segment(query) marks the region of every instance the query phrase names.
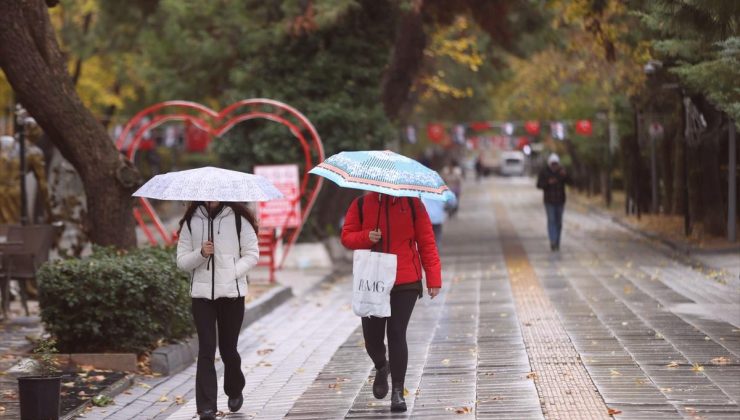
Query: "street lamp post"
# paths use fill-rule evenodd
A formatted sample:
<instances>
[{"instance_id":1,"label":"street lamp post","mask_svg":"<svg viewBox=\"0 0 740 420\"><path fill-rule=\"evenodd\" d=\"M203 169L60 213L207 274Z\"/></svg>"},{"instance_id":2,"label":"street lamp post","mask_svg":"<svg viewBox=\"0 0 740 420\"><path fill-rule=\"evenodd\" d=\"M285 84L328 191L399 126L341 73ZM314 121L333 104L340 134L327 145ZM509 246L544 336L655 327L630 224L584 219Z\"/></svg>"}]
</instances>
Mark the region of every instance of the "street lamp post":
<instances>
[{"instance_id":1,"label":"street lamp post","mask_svg":"<svg viewBox=\"0 0 740 420\"><path fill-rule=\"evenodd\" d=\"M733 243L737 240L736 236L737 198L737 173L737 154L736 131L735 121L731 119L729 121L729 135L728 140L729 144L728 181L728 240Z\"/></svg>"},{"instance_id":2,"label":"street lamp post","mask_svg":"<svg viewBox=\"0 0 740 420\"><path fill-rule=\"evenodd\" d=\"M21 211L20 218L21 225L28 225L27 193L25 180L26 168L25 135L26 125L29 119L28 113L22 105L18 104L16 106L16 128L17 140L19 144L19 160L20 166L19 171Z\"/></svg>"}]
</instances>

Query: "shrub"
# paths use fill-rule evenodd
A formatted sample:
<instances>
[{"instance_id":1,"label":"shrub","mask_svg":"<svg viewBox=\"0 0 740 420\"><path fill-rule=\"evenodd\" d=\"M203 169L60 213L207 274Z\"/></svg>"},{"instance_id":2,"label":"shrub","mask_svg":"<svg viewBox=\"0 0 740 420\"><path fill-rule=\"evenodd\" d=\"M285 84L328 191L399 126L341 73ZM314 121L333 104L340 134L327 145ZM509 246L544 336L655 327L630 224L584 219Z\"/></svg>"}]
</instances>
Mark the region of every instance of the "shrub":
<instances>
[{"instance_id":1,"label":"shrub","mask_svg":"<svg viewBox=\"0 0 740 420\"><path fill-rule=\"evenodd\" d=\"M160 340L172 340L188 336L194 332L190 313L189 276L176 267L174 250L162 248L144 248L124 252L106 248L96 248L91 256L81 259L68 259L46 263L38 272L40 295L41 316L48 332L56 337L59 350L66 352L135 352L140 353L152 348Z\"/></svg>"}]
</instances>

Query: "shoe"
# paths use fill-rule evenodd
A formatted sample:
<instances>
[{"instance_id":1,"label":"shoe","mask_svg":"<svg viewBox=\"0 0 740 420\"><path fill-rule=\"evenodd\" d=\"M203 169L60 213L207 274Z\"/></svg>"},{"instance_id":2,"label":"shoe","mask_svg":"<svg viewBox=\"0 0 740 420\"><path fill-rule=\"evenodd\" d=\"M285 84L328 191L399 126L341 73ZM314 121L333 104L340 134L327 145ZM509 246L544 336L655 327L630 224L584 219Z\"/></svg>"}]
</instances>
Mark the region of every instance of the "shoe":
<instances>
[{"instance_id":1,"label":"shoe","mask_svg":"<svg viewBox=\"0 0 740 420\"><path fill-rule=\"evenodd\" d=\"M229 410L232 412L236 412L242 407L243 401L243 397L244 396L240 395L238 397L230 398L229 397L228 404Z\"/></svg>"},{"instance_id":2,"label":"shoe","mask_svg":"<svg viewBox=\"0 0 740 420\"><path fill-rule=\"evenodd\" d=\"M555 244L554 247L554 251L558 251L560 250L560 246L559 244Z\"/></svg>"},{"instance_id":3,"label":"shoe","mask_svg":"<svg viewBox=\"0 0 740 420\"><path fill-rule=\"evenodd\" d=\"M389 389L388 382L388 377L390 369L389 364L386 360L384 367L376 370L376 375L373 384L373 394L376 399L382 399L386 397L388 393Z\"/></svg>"},{"instance_id":4,"label":"shoe","mask_svg":"<svg viewBox=\"0 0 740 420\"><path fill-rule=\"evenodd\" d=\"M553 243L551 243L550 248L552 252L553 250L553 252L557 250L557 246Z\"/></svg>"},{"instance_id":5,"label":"shoe","mask_svg":"<svg viewBox=\"0 0 740 420\"><path fill-rule=\"evenodd\" d=\"M391 397L391 406L390 408L391 412L406 412L407 408L404 397L404 383L393 383Z\"/></svg>"},{"instance_id":6,"label":"shoe","mask_svg":"<svg viewBox=\"0 0 740 420\"><path fill-rule=\"evenodd\" d=\"M213 410L206 410L200 413L200 420L215 420L216 418L216 412Z\"/></svg>"}]
</instances>

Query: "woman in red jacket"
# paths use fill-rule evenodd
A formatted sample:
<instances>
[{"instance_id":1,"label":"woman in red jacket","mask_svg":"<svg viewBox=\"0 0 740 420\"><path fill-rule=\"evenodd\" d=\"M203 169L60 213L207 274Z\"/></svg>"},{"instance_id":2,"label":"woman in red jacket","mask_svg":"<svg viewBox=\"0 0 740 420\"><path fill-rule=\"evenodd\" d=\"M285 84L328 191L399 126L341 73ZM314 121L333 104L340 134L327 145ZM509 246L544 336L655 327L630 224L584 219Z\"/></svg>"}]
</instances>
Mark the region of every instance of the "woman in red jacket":
<instances>
[{"instance_id":1,"label":"woman in red jacket","mask_svg":"<svg viewBox=\"0 0 740 420\"><path fill-rule=\"evenodd\" d=\"M430 219L420 199L406 197L400 198L372 192L353 201L346 214L341 237L343 245L350 249L369 249L397 255L397 269L395 285L391 292L391 316L387 318L362 317L362 325L366 349L376 368L376 376L373 385L373 395L380 400L388 394L388 373L392 377L391 411L398 412L406 411L404 396L404 383L408 360L408 351L406 339L406 331L416 299L423 296L422 269L426 275L426 284L429 296L433 299L439 293L441 286L441 266ZM387 328L389 361L387 361L384 340Z\"/></svg>"}]
</instances>

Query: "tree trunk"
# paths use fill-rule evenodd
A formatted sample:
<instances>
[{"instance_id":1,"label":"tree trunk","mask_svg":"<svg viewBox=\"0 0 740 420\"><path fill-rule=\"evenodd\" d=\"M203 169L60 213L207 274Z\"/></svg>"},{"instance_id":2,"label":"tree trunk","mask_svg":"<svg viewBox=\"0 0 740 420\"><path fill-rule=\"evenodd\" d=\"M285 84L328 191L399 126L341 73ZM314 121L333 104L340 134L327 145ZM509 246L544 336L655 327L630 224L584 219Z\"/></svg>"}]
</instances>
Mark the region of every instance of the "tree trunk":
<instances>
[{"instance_id":1,"label":"tree trunk","mask_svg":"<svg viewBox=\"0 0 740 420\"><path fill-rule=\"evenodd\" d=\"M673 199L671 207L671 213L676 214L685 214L686 208L686 204L684 198L684 191L686 187L684 171L684 165L686 149L682 126L675 134L673 138L674 157L673 162Z\"/></svg>"},{"instance_id":2,"label":"tree trunk","mask_svg":"<svg viewBox=\"0 0 740 420\"><path fill-rule=\"evenodd\" d=\"M132 213L133 200L130 195L139 182L139 176L133 165L118 152L108 134L85 107L76 93L58 44L43 0L0 0L0 64L19 100L36 120L62 154L77 170L85 187L88 213L88 235L93 243L126 248L136 246L135 225Z\"/></svg>"},{"instance_id":3,"label":"tree trunk","mask_svg":"<svg viewBox=\"0 0 740 420\"><path fill-rule=\"evenodd\" d=\"M692 193L693 201L697 200L693 207L697 209L697 217L693 220L700 220L706 233L719 236L723 235L725 230L726 204L723 198L720 172L719 149L719 138L723 136L725 132L722 114L702 96L698 95L692 99L707 122L707 127L701 134L698 150L690 155L698 157L696 172L696 188Z\"/></svg>"},{"instance_id":4,"label":"tree trunk","mask_svg":"<svg viewBox=\"0 0 740 420\"><path fill-rule=\"evenodd\" d=\"M665 134L660 143L660 154L661 160L660 164L661 180L660 184L663 192L661 196L661 206L664 213L668 214L672 214L672 207L674 191L673 168L674 152L673 143L675 135L675 125L671 124L666 124Z\"/></svg>"},{"instance_id":5,"label":"tree trunk","mask_svg":"<svg viewBox=\"0 0 740 420\"><path fill-rule=\"evenodd\" d=\"M392 120L397 120L403 107L407 100L414 81L422 66L426 41L426 37L423 25L422 10L423 0L414 0L413 5L410 10L402 15L397 26L397 33L393 52L388 69L385 73L382 82L382 100L386 115Z\"/></svg>"}]
</instances>

